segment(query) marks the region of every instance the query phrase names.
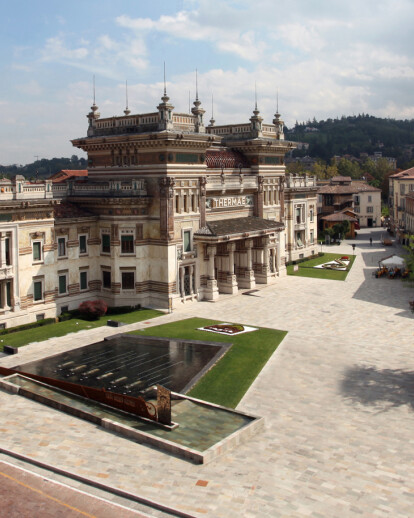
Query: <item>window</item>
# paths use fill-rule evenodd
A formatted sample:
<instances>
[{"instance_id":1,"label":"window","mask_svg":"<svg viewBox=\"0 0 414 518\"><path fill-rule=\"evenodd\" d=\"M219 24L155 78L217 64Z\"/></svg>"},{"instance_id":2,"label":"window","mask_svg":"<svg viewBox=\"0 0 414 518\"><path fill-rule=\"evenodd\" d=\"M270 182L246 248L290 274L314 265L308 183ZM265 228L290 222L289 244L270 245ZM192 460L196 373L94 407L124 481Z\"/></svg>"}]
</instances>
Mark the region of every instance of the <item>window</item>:
<instances>
[{"instance_id":1,"label":"window","mask_svg":"<svg viewBox=\"0 0 414 518\"><path fill-rule=\"evenodd\" d=\"M112 288L111 287L111 272L108 270L103 270L102 273L103 288L108 289Z\"/></svg>"},{"instance_id":2,"label":"window","mask_svg":"<svg viewBox=\"0 0 414 518\"><path fill-rule=\"evenodd\" d=\"M133 272L122 272L121 278L122 282L122 289L125 290L131 290L135 289L135 273Z\"/></svg>"},{"instance_id":3,"label":"window","mask_svg":"<svg viewBox=\"0 0 414 518\"><path fill-rule=\"evenodd\" d=\"M102 235L102 252L105 253L110 253L110 234L105 233L103 234Z\"/></svg>"},{"instance_id":4,"label":"window","mask_svg":"<svg viewBox=\"0 0 414 518\"><path fill-rule=\"evenodd\" d=\"M40 241L36 241L32 243L33 253L33 261L41 261L42 259L42 242Z\"/></svg>"},{"instance_id":5,"label":"window","mask_svg":"<svg viewBox=\"0 0 414 518\"><path fill-rule=\"evenodd\" d=\"M80 290L87 290L88 288L88 278L87 271L81 271L80 274Z\"/></svg>"},{"instance_id":6,"label":"window","mask_svg":"<svg viewBox=\"0 0 414 518\"><path fill-rule=\"evenodd\" d=\"M34 281L33 285L34 289L34 293L33 300L36 301L34 302L43 300L43 285L42 281Z\"/></svg>"},{"instance_id":7,"label":"window","mask_svg":"<svg viewBox=\"0 0 414 518\"><path fill-rule=\"evenodd\" d=\"M87 235L79 235L79 254L86 254L87 252Z\"/></svg>"},{"instance_id":8,"label":"window","mask_svg":"<svg viewBox=\"0 0 414 518\"><path fill-rule=\"evenodd\" d=\"M355 204L358 205L360 204L360 196L355 196Z\"/></svg>"},{"instance_id":9,"label":"window","mask_svg":"<svg viewBox=\"0 0 414 518\"><path fill-rule=\"evenodd\" d=\"M66 294L67 292L67 275L65 274L58 276L58 292L61 296L61 294Z\"/></svg>"},{"instance_id":10,"label":"window","mask_svg":"<svg viewBox=\"0 0 414 518\"><path fill-rule=\"evenodd\" d=\"M37 322L38 322L45 319L45 313L40 313L42 314L36 314L36 318L35 316Z\"/></svg>"},{"instance_id":11,"label":"window","mask_svg":"<svg viewBox=\"0 0 414 518\"><path fill-rule=\"evenodd\" d=\"M310 209L310 222L313 222L314 220L314 210L312 209Z\"/></svg>"},{"instance_id":12,"label":"window","mask_svg":"<svg viewBox=\"0 0 414 518\"><path fill-rule=\"evenodd\" d=\"M5 253L6 265L11 265L10 245L10 239L8 236L5 240Z\"/></svg>"},{"instance_id":13,"label":"window","mask_svg":"<svg viewBox=\"0 0 414 518\"><path fill-rule=\"evenodd\" d=\"M367 212L369 213L373 213L373 207L372 206L368 206L367 208Z\"/></svg>"},{"instance_id":14,"label":"window","mask_svg":"<svg viewBox=\"0 0 414 518\"><path fill-rule=\"evenodd\" d=\"M298 225L301 221L301 211L299 207L297 207L296 210L296 222Z\"/></svg>"},{"instance_id":15,"label":"window","mask_svg":"<svg viewBox=\"0 0 414 518\"><path fill-rule=\"evenodd\" d=\"M121 253L124 254L130 254L134 253L134 237L131 233L126 235L121 235Z\"/></svg>"},{"instance_id":16,"label":"window","mask_svg":"<svg viewBox=\"0 0 414 518\"><path fill-rule=\"evenodd\" d=\"M183 249L184 253L189 252L191 252L191 231L189 230L185 230L183 233Z\"/></svg>"},{"instance_id":17,"label":"window","mask_svg":"<svg viewBox=\"0 0 414 518\"><path fill-rule=\"evenodd\" d=\"M360 213L360 207L358 206L359 207L354 207L355 214L356 213Z\"/></svg>"},{"instance_id":18,"label":"window","mask_svg":"<svg viewBox=\"0 0 414 518\"><path fill-rule=\"evenodd\" d=\"M59 238L58 239L58 257L62 257L66 256L66 239L65 237L61 237Z\"/></svg>"},{"instance_id":19,"label":"window","mask_svg":"<svg viewBox=\"0 0 414 518\"><path fill-rule=\"evenodd\" d=\"M371 203L372 201L372 196L370 195L368 195L368 202Z\"/></svg>"},{"instance_id":20,"label":"window","mask_svg":"<svg viewBox=\"0 0 414 518\"><path fill-rule=\"evenodd\" d=\"M405 194L405 184L400 184L400 194L403 195Z\"/></svg>"},{"instance_id":21,"label":"window","mask_svg":"<svg viewBox=\"0 0 414 518\"><path fill-rule=\"evenodd\" d=\"M314 233L312 230L310 233L310 243L313 244L314 242Z\"/></svg>"}]
</instances>

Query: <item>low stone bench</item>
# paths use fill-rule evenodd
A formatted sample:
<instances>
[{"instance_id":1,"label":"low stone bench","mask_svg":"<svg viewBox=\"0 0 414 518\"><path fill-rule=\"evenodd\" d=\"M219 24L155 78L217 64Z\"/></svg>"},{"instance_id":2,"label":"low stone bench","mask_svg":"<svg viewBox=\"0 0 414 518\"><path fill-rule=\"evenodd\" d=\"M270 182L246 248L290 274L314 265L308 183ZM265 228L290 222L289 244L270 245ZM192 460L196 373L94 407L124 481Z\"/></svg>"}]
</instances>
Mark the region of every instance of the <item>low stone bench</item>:
<instances>
[{"instance_id":1,"label":"low stone bench","mask_svg":"<svg viewBox=\"0 0 414 518\"><path fill-rule=\"evenodd\" d=\"M114 327L120 327L126 325L126 324L119 321L112 320L108 320L107 322L107 326Z\"/></svg>"},{"instance_id":2,"label":"low stone bench","mask_svg":"<svg viewBox=\"0 0 414 518\"><path fill-rule=\"evenodd\" d=\"M16 354L18 353L18 349L17 347L7 346L9 345L4 345L3 348L4 353L12 355L12 354Z\"/></svg>"}]
</instances>

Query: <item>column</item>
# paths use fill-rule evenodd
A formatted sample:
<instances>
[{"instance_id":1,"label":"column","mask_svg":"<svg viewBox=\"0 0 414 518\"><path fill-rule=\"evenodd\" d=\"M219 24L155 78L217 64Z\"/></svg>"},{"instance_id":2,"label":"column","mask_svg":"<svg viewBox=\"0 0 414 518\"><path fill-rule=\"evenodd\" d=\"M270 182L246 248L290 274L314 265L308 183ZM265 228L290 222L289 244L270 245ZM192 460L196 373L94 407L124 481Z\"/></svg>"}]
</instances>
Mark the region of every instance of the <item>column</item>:
<instances>
[{"instance_id":1,"label":"column","mask_svg":"<svg viewBox=\"0 0 414 518\"><path fill-rule=\"evenodd\" d=\"M219 293L217 283L214 272L215 258L216 253L217 249L216 246L207 246L207 255L209 256L208 273L207 287L205 289L204 294L205 292L204 298L207 300L217 300L219 297Z\"/></svg>"},{"instance_id":2,"label":"column","mask_svg":"<svg viewBox=\"0 0 414 518\"><path fill-rule=\"evenodd\" d=\"M194 265L190 265L189 267L190 283L190 292L192 300L194 300L195 288L194 283Z\"/></svg>"},{"instance_id":3,"label":"column","mask_svg":"<svg viewBox=\"0 0 414 518\"><path fill-rule=\"evenodd\" d=\"M6 247L5 243L6 237L6 233L2 232L1 234L0 241L0 267L2 268L6 266Z\"/></svg>"},{"instance_id":4,"label":"column","mask_svg":"<svg viewBox=\"0 0 414 518\"><path fill-rule=\"evenodd\" d=\"M3 281L1 284L1 295L2 305L2 309L6 311L10 309L7 303L7 281Z\"/></svg>"},{"instance_id":5,"label":"column","mask_svg":"<svg viewBox=\"0 0 414 518\"><path fill-rule=\"evenodd\" d=\"M242 274L237 278L238 286L241 288L253 289L256 285L255 277L254 272L252 268L252 257L253 239L246 239L244 242L244 247L246 251L246 265L243 270L243 274Z\"/></svg>"},{"instance_id":6,"label":"column","mask_svg":"<svg viewBox=\"0 0 414 518\"><path fill-rule=\"evenodd\" d=\"M262 247L261 251L260 271L256 272L256 282L262 284L266 284L270 282L269 253L269 237L263 237L261 241Z\"/></svg>"},{"instance_id":7,"label":"column","mask_svg":"<svg viewBox=\"0 0 414 518\"><path fill-rule=\"evenodd\" d=\"M185 294L184 283L185 267L180 267L179 271L180 283L180 293L183 300L185 303Z\"/></svg>"},{"instance_id":8,"label":"column","mask_svg":"<svg viewBox=\"0 0 414 518\"><path fill-rule=\"evenodd\" d=\"M272 269L273 273L276 273L276 247L273 248L272 259Z\"/></svg>"},{"instance_id":9,"label":"column","mask_svg":"<svg viewBox=\"0 0 414 518\"><path fill-rule=\"evenodd\" d=\"M234 253L236 249L236 243L232 242L227 244L227 248L228 254L227 258L228 264L228 268L226 274L226 280L221 282L219 288L220 288L220 292L232 294L236 294L238 292L238 288L236 276L234 273Z\"/></svg>"}]
</instances>

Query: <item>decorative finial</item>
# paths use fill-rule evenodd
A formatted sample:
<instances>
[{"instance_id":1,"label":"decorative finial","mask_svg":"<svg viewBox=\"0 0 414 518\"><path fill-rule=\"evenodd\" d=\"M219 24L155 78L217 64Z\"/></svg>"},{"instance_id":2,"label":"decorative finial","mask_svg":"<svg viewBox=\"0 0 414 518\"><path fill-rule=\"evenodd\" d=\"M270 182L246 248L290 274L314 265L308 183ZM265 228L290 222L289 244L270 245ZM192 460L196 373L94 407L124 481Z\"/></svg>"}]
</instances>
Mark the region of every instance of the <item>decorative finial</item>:
<instances>
[{"instance_id":1,"label":"decorative finial","mask_svg":"<svg viewBox=\"0 0 414 518\"><path fill-rule=\"evenodd\" d=\"M196 68L196 100L198 100L198 71Z\"/></svg>"},{"instance_id":2,"label":"decorative finial","mask_svg":"<svg viewBox=\"0 0 414 518\"><path fill-rule=\"evenodd\" d=\"M277 104L276 113L279 113L278 104L278 88L277 90Z\"/></svg>"},{"instance_id":3,"label":"decorative finial","mask_svg":"<svg viewBox=\"0 0 414 518\"><path fill-rule=\"evenodd\" d=\"M95 75L93 75L93 105L95 105Z\"/></svg>"},{"instance_id":4,"label":"decorative finial","mask_svg":"<svg viewBox=\"0 0 414 518\"><path fill-rule=\"evenodd\" d=\"M214 107L213 94L212 92L211 99L211 103L212 115L210 121L210 126L214 126L215 122L214 115Z\"/></svg>"},{"instance_id":5,"label":"decorative finial","mask_svg":"<svg viewBox=\"0 0 414 518\"><path fill-rule=\"evenodd\" d=\"M166 96L166 73L165 60L164 63L164 96Z\"/></svg>"},{"instance_id":6,"label":"decorative finial","mask_svg":"<svg viewBox=\"0 0 414 518\"><path fill-rule=\"evenodd\" d=\"M126 81L126 109L124 110L124 114L127 115L129 115L131 112L128 107L128 88L127 79Z\"/></svg>"},{"instance_id":7,"label":"decorative finial","mask_svg":"<svg viewBox=\"0 0 414 518\"><path fill-rule=\"evenodd\" d=\"M255 80L255 109L257 112L257 85Z\"/></svg>"}]
</instances>

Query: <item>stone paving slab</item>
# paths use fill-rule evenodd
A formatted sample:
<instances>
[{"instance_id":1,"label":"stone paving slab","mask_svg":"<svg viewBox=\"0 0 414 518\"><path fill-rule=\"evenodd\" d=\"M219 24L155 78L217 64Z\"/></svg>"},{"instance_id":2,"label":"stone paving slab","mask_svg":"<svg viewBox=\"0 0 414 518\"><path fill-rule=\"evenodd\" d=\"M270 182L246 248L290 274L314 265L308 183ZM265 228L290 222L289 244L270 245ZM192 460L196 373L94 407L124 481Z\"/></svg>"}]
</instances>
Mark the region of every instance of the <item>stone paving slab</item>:
<instances>
[{"instance_id":1,"label":"stone paving slab","mask_svg":"<svg viewBox=\"0 0 414 518\"><path fill-rule=\"evenodd\" d=\"M178 508L195 516L228 517L326 517L339 516L406 517L411 515L414 496L413 436L414 422L414 319L408 308L408 301L414 299L414 290L398 280L376 279L371 276L379 259L397 251L379 245L381 230L361 231L357 241L356 261L345 282L288 276L256 293L257 297L230 297L216 303L185 304L182 309L153 320L150 325L196 316L289 330L288 334L240 403L239 409L266 417L267 428L247 443L204 466L197 466L101 430L92 425L15 396L0 392L2 445L38 459L110 484ZM19 363L73 347L73 336L27 346L21 352ZM76 334L76 345L86 344L112 334L109 327ZM353 249L346 243L326 250L349 256ZM16 365L15 358L0 358L0 365ZM121 330L141 329L149 324L138 323ZM369 245L369 235L374 237L373 247Z\"/></svg>"}]
</instances>

